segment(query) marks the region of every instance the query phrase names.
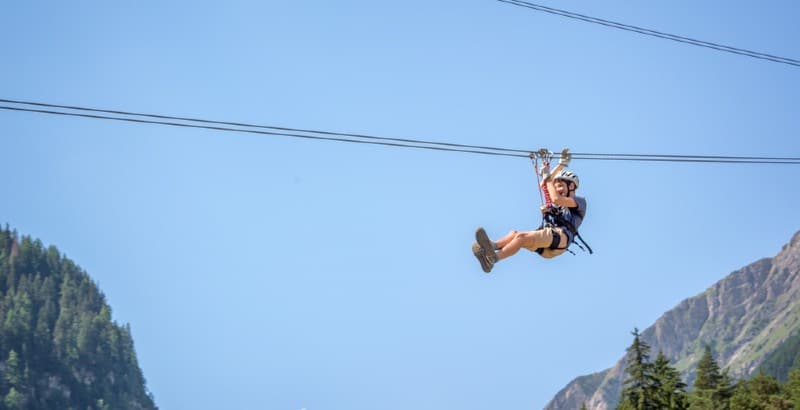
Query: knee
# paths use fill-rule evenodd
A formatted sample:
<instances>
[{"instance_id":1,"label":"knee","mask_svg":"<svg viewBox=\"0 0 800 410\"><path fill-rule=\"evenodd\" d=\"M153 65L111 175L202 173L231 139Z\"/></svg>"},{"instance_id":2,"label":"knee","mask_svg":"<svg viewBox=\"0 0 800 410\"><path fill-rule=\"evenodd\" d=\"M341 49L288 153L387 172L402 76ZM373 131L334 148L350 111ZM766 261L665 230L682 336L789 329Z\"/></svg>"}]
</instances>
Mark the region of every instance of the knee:
<instances>
[{"instance_id":1,"label":"knee","mask_svg":"<svg viewBox=\"0 0 800 410\"><path fill-rule=\"evenodd\" d=\"M517 237L517 236L519 233L519 231L515 230L511 230L508 234L507 236L509 236L513 238Z\"/></svg>"},{"instance_id":2,"label":"knee","mask_svg":"<svg viewBox=\"0 0 800 410\"><path fill-rule=\"evenodd\" d=\"M514 238L517 240L523 240L527 239L529 235L525 232L512 231L514 232Z\"/></svg>"}]
</instances>

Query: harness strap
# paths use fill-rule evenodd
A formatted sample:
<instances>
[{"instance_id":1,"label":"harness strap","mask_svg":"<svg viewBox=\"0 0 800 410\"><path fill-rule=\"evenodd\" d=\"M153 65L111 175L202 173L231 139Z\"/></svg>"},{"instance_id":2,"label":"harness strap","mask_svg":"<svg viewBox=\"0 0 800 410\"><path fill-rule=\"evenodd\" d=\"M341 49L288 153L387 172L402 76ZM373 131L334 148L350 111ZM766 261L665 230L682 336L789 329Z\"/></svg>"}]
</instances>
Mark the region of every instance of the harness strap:
<instances>
[{"instance_id":1,"label":"harness strap","mask_svg":"<svg viewBox=\"0 0 800 410\"><path fill-rule=\"evenodd\" d=\"M545 249L556 250L564 250L574 255L576 254L573 251L569 249L569 243L566 248L560 248L561 234L555 231L552 231L552 240L550 245L546 248L539 248L535 250L536 253L541 254L543 253Z\"/></svg>"},{"instance_id":2,"label":"harness strap","mask_svg":"<svg viewBox=\"0 0 800 410\"><path fill-rule=\"evenodd\" d=\"M576 236L587 249L590 254L593 254L593 252L591 248L584 240L576 230L575 234ZM579 247L581 246L579 245L578 245ZM581 249L583 249L582 246Z\"/></svg>"},{"instance_id":3,"label":"harness strap","mask_svg":"<svg viewBox=\"0 0 800 410\"><path fill-rule=\"evenodd\" d=\"M546 226L553 227L562 227L567 229L571 233L579 240L583 246L582 246L573 240L573 243L583 250L593 254L593 250L591 248L580 235L577 229L568 221L561 216L553 212L555 208L551 208L544 214L542 227ZM556 234L554 231L554 237ZM584 245L586 249L583 248Z\"/></svg>"},{"instance_id":4,"label":"harness strap","mask_svg":"<svg viewBox=\"0 0 800 410\"><path fill-rule=\"evenodd\" d=\"M549 247L549 249L554 250L560 249L559 244L560 246L561 239L561 235L553 229L552 234L552 241Z\"/></svg>"}]
</instances>

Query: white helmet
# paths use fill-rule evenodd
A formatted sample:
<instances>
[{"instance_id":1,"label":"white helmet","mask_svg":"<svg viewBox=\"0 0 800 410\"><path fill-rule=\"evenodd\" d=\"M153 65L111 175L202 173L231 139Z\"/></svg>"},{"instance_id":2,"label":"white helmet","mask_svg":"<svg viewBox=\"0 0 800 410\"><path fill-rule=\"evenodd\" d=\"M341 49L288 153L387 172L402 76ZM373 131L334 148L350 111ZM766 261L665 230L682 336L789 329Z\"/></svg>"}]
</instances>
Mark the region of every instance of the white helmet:
<instances>
[{"instance_id":1,"label":"white helmet","mask_svg":"<svg viewBox=\"0 0 800 410\"><path fill-rule=\"evenodd\" d=\"M557 180L562 180L575 183L576 190L579 186L579 179L577 175L573 172L570 170L564 169L557 174L555 178Z\"/></svg>"}]
</instances>

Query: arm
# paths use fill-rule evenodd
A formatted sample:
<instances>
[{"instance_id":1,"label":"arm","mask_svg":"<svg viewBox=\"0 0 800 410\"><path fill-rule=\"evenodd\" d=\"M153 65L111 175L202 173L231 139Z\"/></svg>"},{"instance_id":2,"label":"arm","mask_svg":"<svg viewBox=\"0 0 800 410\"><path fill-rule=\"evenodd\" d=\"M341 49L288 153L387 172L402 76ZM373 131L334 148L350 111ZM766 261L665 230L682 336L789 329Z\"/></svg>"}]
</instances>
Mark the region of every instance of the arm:
<instances>
[{"instance_id":1,"label":"arm","mask_svg":"<svg viewBox=\"0 0 800 410\"><path fill-rule=\"evenodd\" d=\"M546 197L554 204L559 206L574 207L578 204L571 198L560 195L555 188L553 176L557 174L566 167L563 163L559 163L551 173L547 168L543 168L542 173L543 179L541 183L542 188L546 189ZM542 212L546 211L543 207Z\"/></svg>"},{"instance_id":2,"label":"arm","mask_svg":"<svg viewBox=\"0 0 800 410\"><path fill-rule=\"evenodd\" d=\"M571 158L568 148L564 148L560 155L559 162L555 169L551 172L549 168L549 162L547 162L543 165L540 173L543 179L541 185L544 189L548 186L546 184L548 180L550 180L553 175L556 175L569 165Z\"/></svg>"},{"instance_id":3,"label":"arm","mask_svg":"<svg viewBox=\"0 0 800 410\"><path fill-rule=\"evenodd\" d=\"M553 176L558 175L558 173L562 171L565 167L566 169L566 165L559 163L552 172L551 174L551 178L547 178L551 180Z\"/></svg>"},{"instance_id":4,"label":"arm","mask_svg":"<svg viewBox=\"0 0 800 410\"><path fill-rule=\"evenodd\" d=\"M561 157L559 163L553 171L550 177L544 181L547 190L553 203L557 205L570 208L577 207L577 202L572 198L560 195L555 188L553 177L563 170L569 163L571 159L571 155L566 147L561 153Z\"/></svg>"},{"instance_id":5,"label":"arm","mask_svg":"<svg viewBox=\"0 0 800 410\"><path fill-rule=\"evenodd\" d=\"M560 195L555 188L554 183L552 178L547 180L546 185L552 201L555 205L571 208L577 207L577 202L573 198L565 196Z\"/></svg>"}]
</instances>

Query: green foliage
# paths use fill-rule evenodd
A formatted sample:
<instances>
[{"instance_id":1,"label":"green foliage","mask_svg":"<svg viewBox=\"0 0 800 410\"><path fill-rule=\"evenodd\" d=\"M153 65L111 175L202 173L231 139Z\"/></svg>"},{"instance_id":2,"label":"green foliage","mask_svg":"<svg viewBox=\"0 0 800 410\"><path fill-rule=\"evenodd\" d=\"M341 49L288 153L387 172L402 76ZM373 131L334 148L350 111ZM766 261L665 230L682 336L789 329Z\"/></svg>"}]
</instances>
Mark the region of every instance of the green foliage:
<instances>
[{"instance_id":1,"label":"green foliage","mask_svg":"<svg viewBox=\"0 0 800 410\"><path fill-rule=\"evenodd\" d=\"M734 388L734 392L730 400L730 410L749 410L758 408L758 404L747 382L742 380Z\"/></svg>"},{"instance_id":2,"label":"green foliage","mask_svg":"<svg viewBox=\"0 0 800 410\"><path fill-rule=\"evenodd\" d=\"M686 409L685 389L686 385L681 380L678 371L669 365L669 361L660 351L655 362L651 363L649 359L650 346L641 339L637 328L632 333L634 337L634 341L627 351L625 372L627 376L623 383L623 390L620 405L616 408L619 410Z\"/></svg>"},{"instance_id":3,"label":"green foliage","mask_svg":"<svg viewBox=\"0 0 800 410\"><path fill-rule=\"evenodd\" d=\"M727 371L721 372L719 366L713 356L710 346L706 345L703 355L698 363L695 380L692 392L689 396L689 410L724 410L729 408L733 389Z\"/></svg>"},{"instance_id":4,"label":"green foliage","mask_svg":"<svg viewBox=\"0 0 800 410\"><path fill-rule=\"evenodd\" d=\"M800 369L796 368L789 373L788 380L784 386L784 390L787 398L794 403L800 405Z\"/></svg>"},{"instance_id":5,"label":"green foliage","mask_svg":"<svg viewBox=\"0 0 800 410\"><path fill-rule=\"evenodd\" d=\"M790 337L774 352L769 355L760 366L759 370L776 377L778 381L784 383L788 380L788 376L791 369L797 365L798 359L800 359L800 331Z\"/></svg>"},{"instance_id":6,"label":"green foliage","mask_svg":"<svg viewBox=\"0 0 800 410\"><path fill-rule=\"evenodd\" d=\"M84 271L68 259L61 256L55 247L44 248L41 242L25 237L21 239L6 227L0 230L0 357L5 359L0 368L0 394L3 399L0 408L9 409L156 409L152 397L146 389L144 378L138 366L129 327L112 322L111 313L104 296Z\"/></svg>"},{"instance_id":7,"label":"green foliage","mask_svg":"<svg viewBox=\"0 0 800 410\"><path fill-rule=\"evenodd\" d=\"M695 382L693 387L696 389L709 390L716 390L721 381L722 376L718 365L713 357L710 346L706 345L705 348L704 354L698 363Z\"/></svg>"},{"instance_id":8,"label":"green foliage","mask_svg":"<svg viewBox=\"0 0 800 410\"><path fill-rule=\"evenodd\" d=\"M655 379L658 381L659 388L656 392L656 401L659 409L676 410L683 410L688 408L688 404L685 390L687 386L682 380L678 371L670 365L669 361L660 350L659 353L653 365Z\"/></svg>"},{"instance_id":9,"label":"green foliage","mask_svg":"<svg viewBox=\"0 0 800 410\"><path fill-rule=\"evenodd\" d=\"M630 402L628 398L623 398L622 402L620 403L616 409L617 410L636 410L637 408L635 405Z\"/></svg>"},{"instance_id":10,"label":"green foliage","mask_svg":"<svg viewBox=\"0 0 800 410\"><path fill-rule=\"evenodd\" d=\"M783 388L776 379L763 373L760 373L748 381L740 381L736 386L730 401L730 410L790 410L795 408L790 396L785 393Z\"/></svg>"},{"instance_id":11,"label":"green foliage","mask_svg":"<svg viewBox=\"0 0 800 410\"><path fill-rule=\"evenodd\" d=\"M660 351L653 364L648 361L650 348L640 337L638 329L633 331L634 341L627 350L624 388L617 410L785 410L800 409L800 365L796 364L788 374L786 383L782 384L778 379L762 370L750 379L733 383L727 371L721 370L714 358L710 347L706 346L703 355L698 363L694 385L690 393L686 393L687 386L680 377L680 373L670 365L669 361Z\"/></svg>"},{"instance_id":12,"label":"green foliage","mask_svg":"<svg viewBox=\"0 0 800 410\"><path fill-rule=\"evenodd\" d=\"M709 389L694 389L688 397L689 405L688 410L720 410L726 408L714 400L714 391Z\"/></svg>"},{"instance_id":13,"label":"green foliage","mask_svg":"<svg viewBox=\"0 0 800 410\"><path fill-rule=\"evenodd\" d=\"M734 392L734 386L726 368L722 373L721 377L716 390L716 396L719 401L727 404L732 396Z\"/></svg>"},{"instance_id":14,"label":"green foliage","mask_svg":"<svg viewBox=\"0 0 800 410\"><path fill-rule=\"evenodd\" d=\"M13 387L9 391L5 396L3 402L6 409L11 410L21 410L25 409L25 397Z\"/></svg>"}]
</instances>

